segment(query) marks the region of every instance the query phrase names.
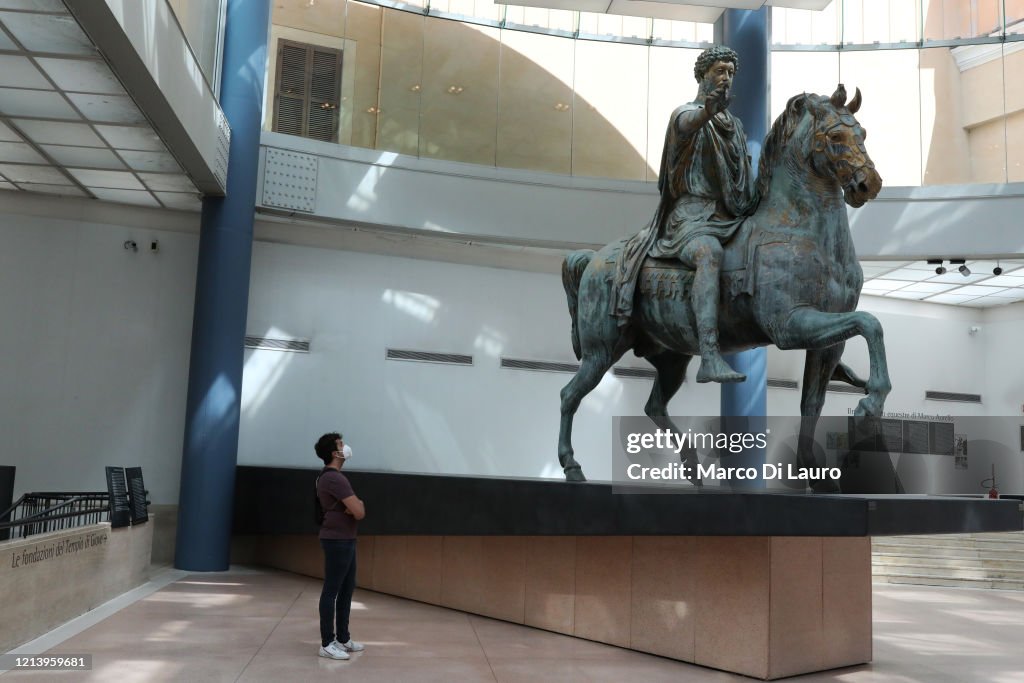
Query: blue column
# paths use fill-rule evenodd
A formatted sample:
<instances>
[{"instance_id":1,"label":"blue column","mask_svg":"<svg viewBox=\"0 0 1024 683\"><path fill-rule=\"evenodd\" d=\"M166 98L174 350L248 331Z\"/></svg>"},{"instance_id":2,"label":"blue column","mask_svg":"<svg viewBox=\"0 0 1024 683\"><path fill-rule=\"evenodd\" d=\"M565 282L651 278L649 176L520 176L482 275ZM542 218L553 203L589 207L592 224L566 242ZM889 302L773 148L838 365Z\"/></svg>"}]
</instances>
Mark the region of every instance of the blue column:
<instances>
[{"instance_id":1,"label":"blue column","mask_svg":"<svg viewBox=\"0 0 1024 683\"><path fill-rule=\"evenodd\" d=\"M229 568L234 481L237 456L241 386L251 258L264 81L267 59L267 40L270 6L269 0L228 0L227 5L220 105L231 127L226 197L204 197L202 212L184 441L181 472L175 568L196 571L217 571Z\"/></svg>"},{"instance_id":2,"label":"blue column","mask_svg":"<svg viewBox=\"0 0 1024 683\"><path fill-rule=\"evenodd\" d=\"M739 54L739 67L733 87L734 99L729 111L741 120L747 136L753 167L756 171L763 140L769 127L770 34L769 30L770 8L764 7L757 11L727 9L715 25L716 42L729 46ZM721 385L720 415L752 418L737 427L744 431L759 431L764 428L766 412L767 350L762 348L724 356L736 371L746 374L747 380L742 383ZM754 449L739 456L730 465L759 467L765 460L764 449ZM763 488L763 482L751 482L750 487Z\"/></svg>"}]
</instances>

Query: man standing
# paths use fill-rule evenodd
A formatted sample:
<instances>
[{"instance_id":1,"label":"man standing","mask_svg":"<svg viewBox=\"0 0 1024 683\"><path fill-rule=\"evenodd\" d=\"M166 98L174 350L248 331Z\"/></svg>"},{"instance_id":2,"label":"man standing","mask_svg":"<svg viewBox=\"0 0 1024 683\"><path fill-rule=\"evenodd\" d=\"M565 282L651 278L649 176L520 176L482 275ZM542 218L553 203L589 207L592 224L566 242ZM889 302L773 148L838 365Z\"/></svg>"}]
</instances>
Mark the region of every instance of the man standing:
<instances>
[{"instance_id":1,"label":"man standing","mask_svg":"<svg viewBox=\"0 0 1024 683\"><path fill-rule=\"evenodd\" d=\"M319 603L321 642L318 656L344 660L350 659L349 653L364 650L363 644L353 641L349 632L349 620L356 576L356 547L357 521L365 517L364 503L355 495L347 478L340 471L351 454L351 450L343 441L340 433L326 433L315 443L314 450L325 465L317 480L316 493L320 504L325 513L319 535L320 542L324 555L324 582Z\"/></svg>"},{"instance_id":2,"label":"man standing","mask_svg":"<svg viewBox=\"0 0 1024 683\"><path fill-rule=\"evenodd\" d=\"M615 314L621 326L627 323L632 313L636 279L645 257L676 258L695 272L690 301L696 317L701 359L697 382L741 382L746 376L734 371L721 356L718 338L718 312L722 247L733 235L744 217L753 213L758 201L745 136L740 121L729 113L730 91L738 64L738 55L727 46L714 46L701 53L693 70L699 87L696 99L672 112L666 134L659 177L660 204L652 222L625 244L616 267L616 283L618 290Z\"/></svg>"}]
</instances>

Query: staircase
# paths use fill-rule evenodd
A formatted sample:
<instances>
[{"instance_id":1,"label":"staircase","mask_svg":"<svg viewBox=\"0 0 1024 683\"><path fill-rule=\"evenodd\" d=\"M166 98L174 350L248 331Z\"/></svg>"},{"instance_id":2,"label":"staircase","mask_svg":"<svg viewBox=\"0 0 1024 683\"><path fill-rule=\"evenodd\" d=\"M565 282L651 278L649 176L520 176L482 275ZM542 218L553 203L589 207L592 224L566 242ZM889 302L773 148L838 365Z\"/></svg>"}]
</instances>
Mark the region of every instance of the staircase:
<instances>
[{"instance_id":1,"label":"staircase","mask_svg":"<svg viewBox=\"0 0 1024 683\"><path fill-rule=\"evenodd\" d=\"M872 566L873 580L877 583L887 583L1024 590L1024 532L997 533L911 536L889 536L872 538Z\"/></svg>"}]
</instances>

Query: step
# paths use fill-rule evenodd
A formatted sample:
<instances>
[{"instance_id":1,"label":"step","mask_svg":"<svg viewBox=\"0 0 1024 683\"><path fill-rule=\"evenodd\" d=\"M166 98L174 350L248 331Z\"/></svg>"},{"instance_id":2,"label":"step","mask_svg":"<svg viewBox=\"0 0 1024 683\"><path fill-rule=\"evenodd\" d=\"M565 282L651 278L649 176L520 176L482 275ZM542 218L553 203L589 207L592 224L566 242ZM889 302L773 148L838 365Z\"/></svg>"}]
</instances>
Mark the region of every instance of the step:
<instances>
[{"instance_id":1,"label":"step","mask_svg":"<svg viewBox=\"0 0 1024 683\"><path fill-rule=\"evenodd\" d=\"M958 587L965 587L1007 590L1024 591L1024 581L1019 581L995 579L973 579L953 578L924 574L904 574L896 575L877 575L872 578L875 583L879 583Z\"/></svg>"},{"instance_id":2,"label":"step","mask_svg":"<svg viewBox=\"0 0 1024 683\"><path fill-rule=\"evenodd\" d=\"M876 555L889 556L911 556L962 559L1007 561L1024 561L1024 552L998 549L965 549L942 547L916 546L912 547L883 546L874 548L871 552Z\"/></svg>"},{"instance_id":3,"label":"step","mask_svg":"<svg viewBox=\"0 0 1024 683\"><path fill-rule=\"evenodd\" d=\"M1011 549L1024 549L1024 536L1015 532L1009 532L1004 534L966 535L938 535L873 537L872 542L873 546L877 544L891 546L912 546L921 545L939 547L961 547L996 546Z\"/></svg>"},{"instance_id":4,"label":"step","mask_svg":"<svg viewBox=\"0 0 1024 683\"><path fill-rule=\"evenodd\" d=\"M887 574L922 574L954 578L989 579L1004 579L1024 582L1024 571L1004 570L979 567L950 567L924 562L900 565L872 565L872 573Z\"/></svg>"},{"instance_id":5,"label":"step","mask_svg":"<svg viewBox=\"0 0 1024 683\"><path fill-rule=\"evenodd\" d=\"M935 566L955 568L981 568L993 571L1015 571L1024 572L1024 559L1007 560L1003 559L975 558L940 557L928 555L883 554L875 553L872 557L872 564L876 566L903 566L919 564L929 564Z\"/></svg>"}]
</instances>

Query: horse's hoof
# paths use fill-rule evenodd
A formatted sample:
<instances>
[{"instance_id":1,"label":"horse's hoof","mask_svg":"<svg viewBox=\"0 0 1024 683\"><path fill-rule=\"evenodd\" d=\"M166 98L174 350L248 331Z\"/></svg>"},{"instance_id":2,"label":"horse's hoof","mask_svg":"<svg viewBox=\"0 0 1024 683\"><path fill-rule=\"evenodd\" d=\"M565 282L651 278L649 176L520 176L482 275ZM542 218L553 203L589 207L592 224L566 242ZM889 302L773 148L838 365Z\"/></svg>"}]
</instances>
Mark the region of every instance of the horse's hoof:
<instances>
[{"instance_id":1,"label":"horse's hoof","mask_svg":"<svg viewBox=\"0 0 1024 683\"><path fill-rule=\"evenodd\" d=\"M869 395L859 401L854 414L857 417L878 417L881 415L882 411L876 400Z\"/></svg>"},{"instance_id":2,"label":"horse's hoof","mask_svg":"<svg viewBox=\"0 0 1024 683\"><path fill-rule=\"evenodd\" d=\"M573 466L564 469L565 479L569 482L582 482L587 481L585 477L580 466Z\"/></svg>"}]
</instances>

